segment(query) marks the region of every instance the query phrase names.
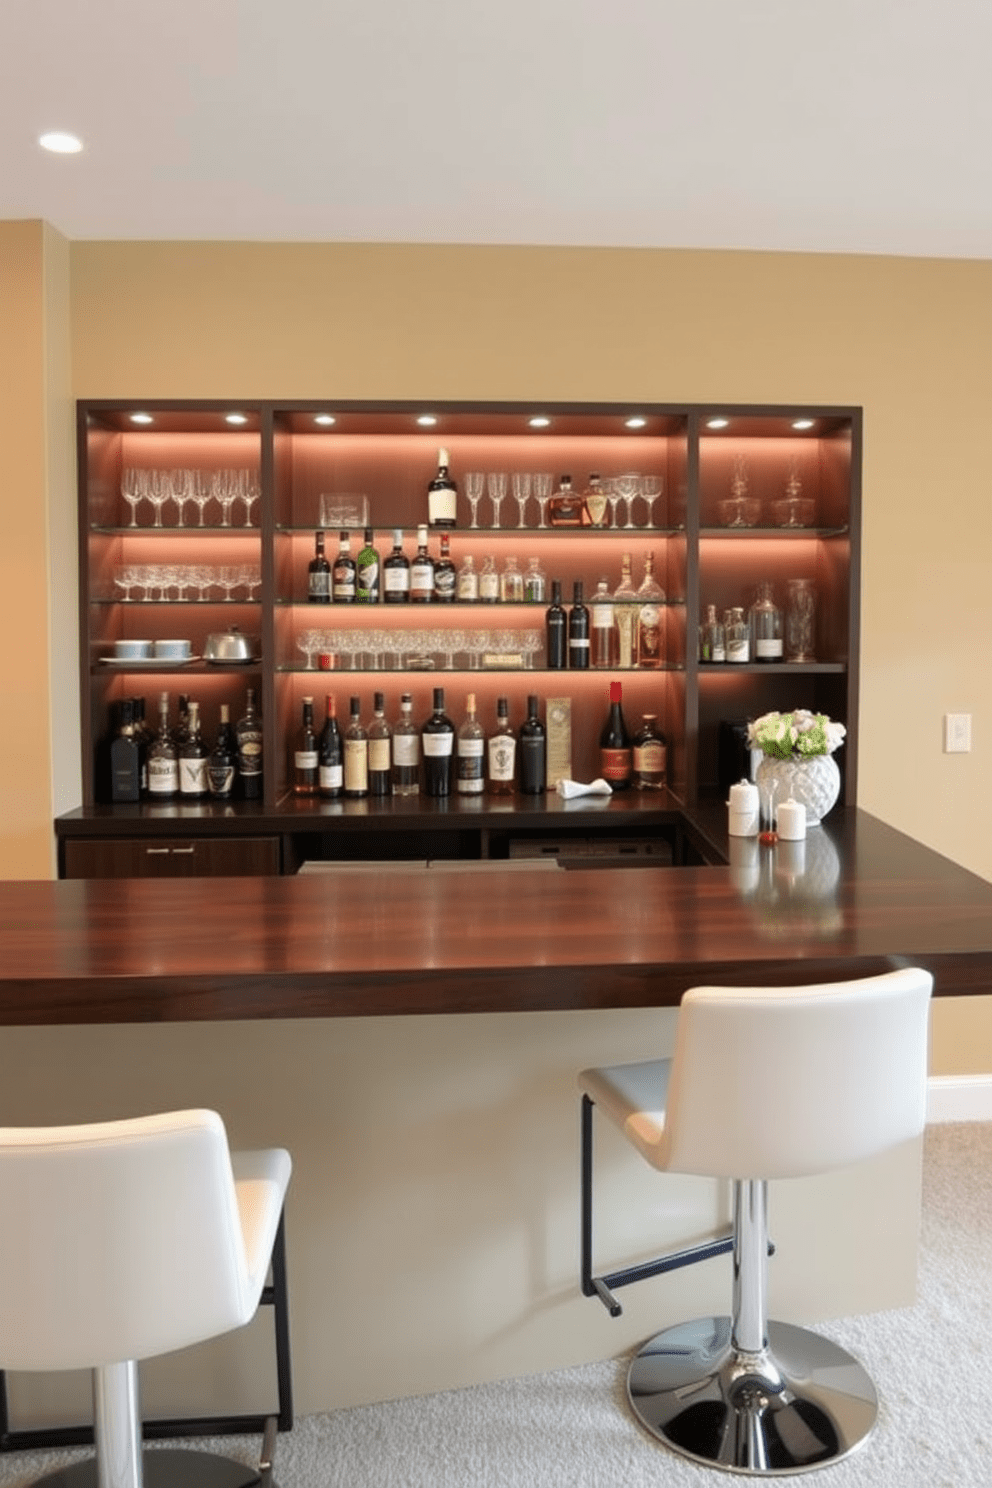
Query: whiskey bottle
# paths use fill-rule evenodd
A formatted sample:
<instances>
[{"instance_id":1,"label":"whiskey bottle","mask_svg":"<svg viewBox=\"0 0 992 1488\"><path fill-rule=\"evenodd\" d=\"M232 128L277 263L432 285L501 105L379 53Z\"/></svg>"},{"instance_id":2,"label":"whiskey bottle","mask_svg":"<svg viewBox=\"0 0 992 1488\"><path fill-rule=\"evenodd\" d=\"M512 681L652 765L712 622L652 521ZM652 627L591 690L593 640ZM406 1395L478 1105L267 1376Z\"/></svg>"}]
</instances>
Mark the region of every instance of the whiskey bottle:
<instances>
[{"instance_id":1,"label":"whiskey bottle","mask_svg":"<svg viewBox=\"0 0 992 1488\"><path fill-rule=\"evenodd\" d=\"M392 747L392 772L393 794L399 796L414 796L419 793L420 773L420 735L412 720L412 699L410 693L402 695L400 717L393 728Z\"/></svg>"},{"instance_id":2,"label":"whiskey bottle","mask_svg":"<svg viewBox=\"0 0 992 1488\"><path fill-rule=\"evenodd\" d=\"M565 473L561 478L560 487L548 504L548 520L552 527L576 528L582 526L583 501L580 495L572 490L571 475Z\"/></svg>"},{"instance_id":3,"label":"whiskey bottle","mask_svg":"<svg viewBox=\"0 0 992 1488\"><path fill-rule=\"evenodd\" d=\"M667 748L665 738L658 729L656 714L644 714L641 729L635 734L633 742L633 761L634 783L639 790L662 789L666 782Z\"/></svg>"},{"instance_id":4,"label":"whiskey bottle","mask_svg":"<svg viewBox=\"0 0 992 1488\"><path fill-rule=\"evenodd\" d=\"M336 700L333 694L327 694L326 699L326 711L325 720L318 744L318 794L326 799L338 799L343 791L343 744L336 714Z\"/></svg>"},{"instance_id":5,"label":"whiskey bottle","mask_svg":"<svg viewBox=\"0 0 992 1488\"><path fill-rule=\"evenodd\" d=\"M352 696L350 700L350 721L344 735L344 794L346 798L358 799L367 797L369 793L369 778L368 736L361 722L360 713L361 705L359 696Z\"/></svg>"},{"instance_id":6,"label":"whiskey bottle","mask_svg":"<svg viewBox=\"0 0 992 1488\"><path fill-rule=\"evenodd\" d=\"M383 566L383 599L385 603L404 603L409 601L411 577L410 563L403 551L403 529L393 529L393 547Z\"/></svg>"},{"instance_id":7,"label":"whiskey bottle","mask_svg":"<svg viewBox=\"0 0 992 1488\"><path fill-rule=\"evenodd\" d=\"M159 731L149 747L147 758L148 789L151 800L162 801L176 798L179 788L178 753L171 736L169 725L169 694L163 691L159 698Z\"/></svg>"},{"instance_id":8,"label":"whiskey bottle","mask_svg":"<svg viewBox=\"0 0 992 1488\"><path fill-rule=\"evenodd\" d=\"M485 735L476 715L476 694L468 693L466 700L466 716L458 731L457 742L457 789L459 794L476 795L483 793L485 786Z\"/></svg>"},{"instance_id":9,"label":"whiskey bottle","mask_svg":"<svg viewBox=\"0 0 992 1488\"><path fill-rule=\"evenodd\" d=\"M622 683L615 681L610 683L610 704L609 711L600 736L600 773L615 791L628 788L631 783L633 766L631 737L627 729L622 710Z\"/></svg>"},{"instance_id":10,"label":"whiskey bottle","mask_svg":"<svg viewBox=\"0 0 992 1488\"><path fill-rule=\"evenodd\" d=\"M527 716L519 731L519 788L521 793L531 795L541 794L545 791L547 768L547 738L545 728L539 717L538 711L539 701L537 695L529 695Z\"/></svg>"},{"instance_id":11,"label":"whiskey bottle","mask_svg":"<svg viewBox=\"0 0 992 1488\"><path fill-rule=\"evenodd\" d=\"M514 794L516 775L516 738L509 723L507 698L502 697L497 700L497 722L495 732L489 737L487 745L488 769L488 792L494 796L505 796Z\"/></svg>"},{"instance_id":12,"label":"whiskey bottle","mask_svg":"<svg viewBox=\"0 0 992 1488\"><path fill-rule=\"evenodd\" d=\"M246 711L235 727L237 746L237 767L241 794L245 800L261 799L263 792L263 739L262 722L255 709L255 690L248 687L246 695Z\"/></svg>"},{"instance_id":13,"label":"whiskey bottle","mask_svg":"<svg viewBox=\"0 0 992 1488\"><path fill-rule=\"evenodd\" d=\"M313 723L313 697L302 698L302 720L294 742L293 765L293 787L295 795L307 797L318 794L319 770L318 746Z\"/></svg>"},{"instance_id":14,"label":"whiskey bottle","mask_svg":"<svg viewBox=\"0 0 992 1488\"><path fill-rule=\"evenodd\" d=\"M456 484L449 475L449 452L443 448L438 451L438 468L437 473L428 486L428 522L433 527L454 527L456 522L457 490Z\"/></svg>"},{"instance_id":15,"label":"whiskey bottle","mask_svg":"<svg viewBox=\"0 0 992 1488\"><path fill-rule=\"evenodd\" d=\"M424 724L421 733L425 795L434 798L444 798L450 796L451 790L455 735L454 726L445 712L445 696L443 688L433 688L433 711Z\"/></svg>"},{"instance_id":16,"label":"whiskey bottle","mask_svg":"<svg viewBox=\"0 0 992 1488\"><path fill-rule=\"evenodd\" d=\"M315 554L308 567L308 599L310 603L328 604L331 600L331 576L330 565L326 558L324 548L324 531L317 531L315 535Z\"/></svg>"},{"instance_id":17,"label":"whiskey bottle","mask_svg":"<svg viewBox=\"0 0 992 1488\"><path fill-rule=\"evenodd\" d=\"M368 782L370 795L381 797L391 795L391 731L384 714L384 693L375 691L373 718L368 730Z\"/></svg>"}]
</instances>

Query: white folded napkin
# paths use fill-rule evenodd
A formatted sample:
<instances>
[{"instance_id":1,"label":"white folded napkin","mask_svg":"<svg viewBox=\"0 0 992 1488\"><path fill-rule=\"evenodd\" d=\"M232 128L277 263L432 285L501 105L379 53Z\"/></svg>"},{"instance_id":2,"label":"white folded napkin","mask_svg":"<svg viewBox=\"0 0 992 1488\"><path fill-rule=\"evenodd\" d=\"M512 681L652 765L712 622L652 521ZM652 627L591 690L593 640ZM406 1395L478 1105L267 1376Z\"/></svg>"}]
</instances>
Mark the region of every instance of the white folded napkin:
<instances>
[{"instance_id":1,"label":"white folded napkin","mask_svg":"<svg viewBox=\"0 0 992 1488\"><path fill-rule=\"evenodd\" d=\"M604 778L599 778L587 784L566 779L560 780L557 785L557 793L566 800L583 795L612 795L612 788Z\"/></svg>"}]
</instances>

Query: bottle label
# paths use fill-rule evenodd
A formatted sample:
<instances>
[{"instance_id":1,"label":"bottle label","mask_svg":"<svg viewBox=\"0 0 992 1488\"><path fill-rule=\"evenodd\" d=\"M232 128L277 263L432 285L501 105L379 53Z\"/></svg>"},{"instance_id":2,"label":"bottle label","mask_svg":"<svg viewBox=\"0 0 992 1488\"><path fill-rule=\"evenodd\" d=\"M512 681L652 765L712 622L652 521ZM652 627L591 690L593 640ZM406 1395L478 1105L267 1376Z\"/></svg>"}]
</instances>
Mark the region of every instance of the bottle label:
<instances>
[{"instance_id":1,"label":"bottle label","mask_svg":"<svg viewBox=\"0 0 992 1488\"><path fill-rule=\"evenodd\" d=\"M207 762L205 758L182 758L179 762L179 786L182 794L202 795L206 793L208 788L207 775Z\"/></svg>"},{"instance_id":2,"label":"bottle label","mask_svg":"<svg viewBox=\"0 0 992 1488\"><path fill-rule=\"evenodd\" d=\"M484 789L484 740L474 738L459 741L457 768L458 789L461 793L480 794Z\"/></svg>"},{"instance_id":3,"label":"bottle label","mask_svg":"<svg viewBox=\"0 0 992 1488\"><path fill-rule=\"evenodd\" d=\"M401 734L394 734L392 743L393 763L398 767L416 767L419 763L419 740L416 734L405 735Z\"/></svg>"},{"instance_id":4,"label":"bottle label","mask_svg":"<svg viewBox=\"0 0 992 1488\"><path fill-rule=\"evenodd\" d=\"M318 754L316 750L296 750L294 756L295 768L300 771L311 771L317 769L318 765Z\"/></svg>"},{"instance_id":5,"label":"bottle label","mask_svg":"<svg viewBox=\"0 0 992 1488\"><path fill-rule=\"evenodd\" d=\"M457 586L457 596L459 600L468 601L478 600L479 594L479 580L478 575L474 569L461 572L458 577Z\"/></svg>"},{"instance_id":6,"label":"bottle label","mask_svg":"<svg viewBox=\"0 0 992 1488\"><path fill-rule=\"evenodd\" d=\"M211 794L218 797L225 797L232 794L235 776L235 769L233 763L221 763L208 763L208 781Z\"/></svg>"},{"instance_id":7,"label":"bottle label","mask_svg":"<svg viewBox=\"0 0 992 1488\"><path fill-rule=\"evenodd\" d=\"M424 756L431 758L452 757L454 734L448 731L438 732L425 733L422 739Z\"/></svg>"},{"instance_id":8,"label":"bottle label","mask_svg":"<svg viewBox=\"0 0 992 1488\"><path fill-rule=\"evenodd\" d=\"M712 654L710 659L715 662L726 662L726 650L724 645L714 642L712 648Z\"/></svg>"},{"instance_id":9,"label":"bottle label","mask_svg":"<svg viewBox=\"0 0 992 1488\"><path fill-rule=\"evenodd\" d=\"M406 567L399 566L384 568L384 588L387 593L408 593L410 589L410 571Z\"/></svg>"},{"instance_id":10,"label":"bottle label","mask_svg":"<svg viewBox=\"0 0 992 1488\"><path fill-rule=\"evenodd\" d=\"M308 593L311 599L326 599L330 597L330 573L326 571L311 571L309 575Z\"/></svg>"},{"instance_id":11,"label":"bottle label","mask_svg":"<svg viewBox=\"0 0 992 1488\"><path fill-rule=\"evenodd\" d=\"M516 750L516 740L507 735L496 735L488 741L489 776L492 781L504 783L513 781Z\"/></svg>"},{"instance_id":12,"label":"bottle label","mask_svg":"<svg viewBox=\"0 0 992 1488\"><path fill-rule=\"evenodd\" d=\"M253 776L260 775L262 770L262 745L260 737L252 735L247 736L243 735L239 741L238 768L242 776Z\"/></svg>"},{"instance_id":13,"label":"bottle label","mask_svg":"<svg viewBox=\"0 0 992 1488\"><path fill-rule=\"evenodd\" d=\"M320 765L318 779L320 788L324 790L339 789L343 786L343 764Z\"/></svg>"},{"instance_id":14,"label":"bottle label","mask_svg":"<svg viewBox=\"0 0 992 1488\"><path fill-rule=\"evenodd\" d=\"M613 604L591 604L591 621L594 628L612 628L614 623L614 611Z\"/></svg>"},{"instance_id":15,"label":"bottle label","mask_svg":"<svg viewBox=\"0 0 992 1488\"><path fill-rule=\"evenodd\" d=\"M456 583L456 575L453 569L437 568L434 574L434 585L436 596L448 599L453 599L455 595Z\"/></svg>"},{"instance_id":16,"label":"bottle label","mask_svg":"<svg viewBox=\"0 0 992 1488\"><path fill-rule=\"evenodd\" d=\"M430 525L440 525L451 526L455 525L457 494L454 487L440 487L434 489L430 489L428 493L428 512Z\"/></svg>"},{"instance_id":17,"label":"bottle label","mask_svg":"<svg viewBox=\"0 0 992 1488\"><path fill-rule=\"evenodd\" d=\"M368 744L368 760L369 770L375 772L390 772L390 738L381 739L369 739Z\"/></svg>"},{"instance_id":18,"label":"bottle label","mask_svg":"<svg viewBox=\"0 0 992 1488\"><path fill-rule=\"evenodd\" d=\"M351 568L335 567L333 575L333 597L335 601L348 601L355 599L356 589L355 571Z\"/></svg>"},{"instance_id":19,"label":"bottle label","mask_svg":"<svg viewBox=\"0 0 992 1488\"><path fill-rule=\"evenodd\" d=\"M148 788L150 794L175 794L179 786L178 761L174 758L150 756L148 760Z\"/></svg>"},{"instance_id":20,"label":"bottle label","mask_svg":"<svg viewBox=\"0 0 992 1488\"><path fill-rule=\"evenodd\" d=\"M728 639L726 646L726 660L731 663L747 663L749 659L749 641L745 639Z\"/></svg>"},{"instance_id":21,"label":"bottle label","mask_svg":"<svg viewBox=\"0 0 992 1488\"><path fill-rule=\"evenodd\" d=\"M774 660L783 658L783 644L781 638L773 638L767 639L757 638L755 647L756 659Z\"/></svg>"},{"instance_id":22,"label":"bottle label","mask_svg":"<svg viewBox=\"0 0 992 1488\"><path fill-rule=\"evenodd\" d=\"M367 740L346 740L344 742L344 786L347 791L368 791L368 755Z\"/></svg>"},{"instance_id":23,"label":"bottle label","mask_svg":"<svg viewBox=\"0 0 992 1488\"><path fill-rule=\"evenodd\" d=\"M634 746L633 761L635 770L640 774L654 777L665 775L667 750L665 744L657 740L647 740L642 744Z\"/></svg>"},{"instance_id":24,"label":"bottle label","mask_svg":"<svg viewBox=\"0 0 992 1488\"><path fill-rule=\"evenodd\" d=\"M429 600L433 594L434 588L434 568L432 563L419 563L415 562L411 565L410 574L410 590L411 598L423 600Z\"/></svg>"},{"instance_id":25,"label":"bottle label","mask_svg":"<svg viewBox=\"0 0 992 1488\"><path fill-rule=\"evenodd\" d=\"M459 758L469 760L482 759L484 752L484 740L480 738L459 739L458 748Z\"/></svg>"},{"instance_id":26,"label":"bottle label","mask_svg":"<svg viewBox=\"0 0 992 1488\"><path fill-rule=\"evenodd\" d=\"M611 749L605 747L601 752L601 774L608 781L627 781L630 777L632 765L632 757L630 748Z\"/></svg>"},{"instance_id":27,"label":"bottle label","mask_svg":"<svg viewBox=\"0 0 992 1488\"><path fill-rule=\"evenodd\" d=\"M499 597L499 576L494 572L485 572L481 574L479 581L479 594L481 599L487 601L496 601Z\"/></svg>"},{"instance_id":28,"label":"bottle label","mask_svg":"<svg viewBox=\"0 0 992 1488\"><path fill-rule=\"evenodd\" d=\"M376 559L363 564L359 559L357 570L357 581L359 589L372 593L378 590L379 579L379 566Z\"/></svg>"}]
</instances>

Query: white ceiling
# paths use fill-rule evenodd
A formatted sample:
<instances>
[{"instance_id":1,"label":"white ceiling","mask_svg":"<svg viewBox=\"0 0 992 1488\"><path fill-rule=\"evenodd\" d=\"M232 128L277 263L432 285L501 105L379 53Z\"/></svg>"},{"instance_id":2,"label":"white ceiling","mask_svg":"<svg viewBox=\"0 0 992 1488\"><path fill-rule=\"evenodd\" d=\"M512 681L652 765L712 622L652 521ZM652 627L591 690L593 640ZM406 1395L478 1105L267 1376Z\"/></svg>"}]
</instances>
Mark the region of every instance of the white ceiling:
<instances>
[{"instance_id":1,"label":"white ceiling","mask_svg":"<svg viewBox=\"0 0 992 1488\"><path fill-rule=\"evenodd\" d=\"M39 0L0 0L0 219L43 217L71 239L222 239L561 244L774 249L992 258L992 4L987 0L552 0ZM77 157L47 156L34 142L45 129L72 130L87 144Z\"/></svg>"}]
</instances>

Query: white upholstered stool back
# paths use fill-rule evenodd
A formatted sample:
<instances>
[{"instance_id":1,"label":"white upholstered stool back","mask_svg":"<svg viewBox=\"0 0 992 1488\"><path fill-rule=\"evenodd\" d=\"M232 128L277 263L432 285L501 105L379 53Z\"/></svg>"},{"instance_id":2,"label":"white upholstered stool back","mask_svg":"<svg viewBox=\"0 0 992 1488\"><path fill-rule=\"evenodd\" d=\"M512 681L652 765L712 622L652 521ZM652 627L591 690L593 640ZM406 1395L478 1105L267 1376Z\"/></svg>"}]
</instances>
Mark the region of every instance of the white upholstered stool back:
<instances>
[{"instance_id":1,"label":"white upholstered stool back","mask_svg":"<svg viewBox=\"0 0 992 1488\"><path fill-rule=\"evenodd\" d=\"M213 1111L191 1110L126 1120L70 1127L0 1129L0 1185L4 1214L0 1236L0 1366L6 1369L53 1370L94 1367L161 1354L225 1332L251 1320L261 1296L291 1169L290 1155L281 1148L238 1155L237 1185L222 1119Z\"/></svg>"}]
</instances>

